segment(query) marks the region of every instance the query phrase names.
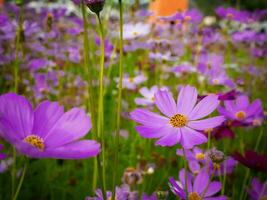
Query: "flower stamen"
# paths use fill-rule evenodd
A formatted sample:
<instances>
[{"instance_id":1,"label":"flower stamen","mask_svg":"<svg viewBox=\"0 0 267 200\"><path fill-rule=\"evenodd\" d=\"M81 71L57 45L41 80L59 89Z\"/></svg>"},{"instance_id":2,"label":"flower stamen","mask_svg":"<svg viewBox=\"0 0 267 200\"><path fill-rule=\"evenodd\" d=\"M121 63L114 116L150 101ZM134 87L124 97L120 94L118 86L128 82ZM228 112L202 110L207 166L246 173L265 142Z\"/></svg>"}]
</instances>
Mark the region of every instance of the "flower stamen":
<instances>
[{"instance_id":1,"label":"flower stamen","mask_svg":"<svg viewBox=\"0 0 267 200\"><path fill-rule=\"evenodd\" d=\"M246 113L243 111L238 111L238 113L237 111L235 115L238 120L244 120L246 117Z\"/></svg>"},{"instance_id":2,"label":"flower stamen","mask_svg":"<svg viewBox=\"0 0 267 200\"><path fill-rule=\"evenodd\" d=\"M25 142L36 148L41 151L43 151L45 147L44 142L42 138L36 135L28 135L25 139L24 137L24 142Z\"/></svg>"},{"instance_id":3,"label":"flower stamen","mask_svg":"<svg viewBox=\"0 0 267 200\"><path fill-rule=\"evenodd\" d=\"M202 200L202 198L197 194L199 193L193 192L189 194L189 200Z\"/></svg>"},{"instance_id":4,"label":"flower stamen","mask_svg":"<svg viewBox=\"0 0 267 200\"><path fill-rule=\"evenodd\" d=\"M188 121L187 117L181 114L176 114L170 118L169 122L172 126L177 128L179 127L183 127L187 125Z\"/></svg>"}]
</instances>

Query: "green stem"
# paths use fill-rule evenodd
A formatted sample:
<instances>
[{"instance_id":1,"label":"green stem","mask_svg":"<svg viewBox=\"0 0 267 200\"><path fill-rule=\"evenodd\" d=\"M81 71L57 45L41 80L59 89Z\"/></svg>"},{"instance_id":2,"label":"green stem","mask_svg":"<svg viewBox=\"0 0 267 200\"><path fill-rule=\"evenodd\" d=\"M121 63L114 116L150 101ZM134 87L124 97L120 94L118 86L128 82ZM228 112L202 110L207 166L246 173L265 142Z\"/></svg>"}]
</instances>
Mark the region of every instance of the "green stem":
<instances>
[{"instance_id":1,"label":"green stem","mask_svg":"<svg viewBox=\"0 0 267 200\"><path fill-rule=\"evenodd\" d=\"M20 179L19 184L17 188L16 192L12 199L15 200L16 200L19 194L21 187L23 183L27 168L27 162L26 160L25 166L24 166L22 174Z\"/></svg>"},{"instance_id":2,"label":"green stem","mask_svg":"<svg viewBox=\"0 0 267 200\"><path fill-rule=\"evenodd\" d=\"M116 124L116 128L115 143L114 148L115 146L114 166L113 175L112 196L112 200L113 198L115 200L116 186L117 168L118 164L118 160L119 142L119 135L121 119L121 108L122 90L122 86L123 66L123 13L122 2L123 1L119 0L120 20L119 24L120 32L120 52L119 71L119 80L118 99L117 115Z\"/></svg>"},{"instance_id":3,"label":"green stem","mask_svg":"<svg viewBox=\"0 0 267 200\"><path fill-rule=\"evenodd\" d=\"M188 195L187 180L187 175L188 167L186 157L185 149L183 147L182 150L183 148L184 162L184 166L185 170L184 177L185 181L184 179L185 185L186 199L187 200L188 200Z\"/></svg>"},{"instance_id":4,"label":"green stem","mask_svg":"<svg viewBox=\"0 0 267 200\"><path fill-rule=\"evenodd\" d=\"M86 16L86 11L84 2L83 0L81 4L83 20L84 34L84 74L86 77L87 82L88 86L88 94L87 107L91 114L92 124L93 124L92 128L92 132L95 133L96 133L96 129L95 131L96 126L95 119L96 119L96 115L94 103L94 92L92 83L93 77L93 68L91 67L89 67L90 53L90 49L88 35L88 24ZM97 185L98 170L97 161L95 157L94 159L93 178L92 188L93 192L95 190Z\"/></svg>"},{"instance_id":5,"label":"green stem","mask_svg":"<svg viewBox=\"0 0 267 200\"><path fill-rule=\"evenodd\" d=\"M99 27L101 44L101 49L100 66L99 79L100 83L99 88L98 110L97 130L97 136L101 138L101 142L102 154L101 152L102 158L102 182L103 186L102 191L103 189L103 195L105 196L106 189L105 176L105 167L106 163L105 158L105 150L103 126L104 118L104 114L103 87L104 68L105 54L105 45L103 27L99 12L98 14L97 12L97 18L99 23Z\"/></svg>"}]
</instances>

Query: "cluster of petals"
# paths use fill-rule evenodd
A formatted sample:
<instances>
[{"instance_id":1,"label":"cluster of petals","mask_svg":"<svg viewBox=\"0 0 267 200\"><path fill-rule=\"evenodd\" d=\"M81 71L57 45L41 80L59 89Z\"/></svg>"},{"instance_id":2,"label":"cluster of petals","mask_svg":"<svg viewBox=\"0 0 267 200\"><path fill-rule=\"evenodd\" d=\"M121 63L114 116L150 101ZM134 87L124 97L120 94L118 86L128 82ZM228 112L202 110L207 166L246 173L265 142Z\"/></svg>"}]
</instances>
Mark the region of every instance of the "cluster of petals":
<instances>
[{"instance_id":1,"label":"cluster of petals","mask_svg":"<svg viewBox=\"0 0 267 200\"><path fill-rule=\"evenodd\" d=\"M136 126L136 129L142 137L149 138L159 138L156 143L156 145L165 146L173 146L179 143L185 148L188 149L192 148L197 145L207 142L207 137L199 131L201 131L219 126L224 120L224 116L218 116L205 119L202 119L213 112L219 104L218 96L213 94L207 96L198 102L198 94L196 88L189 86L183 86L181 89L176 103L171 93L166 90L160 90L156 92L154 97L156 106L164 116L162 116L147 109L141 109L139 108L130 113L132 119L142 125Z\"/></svg>"}]
</instances>

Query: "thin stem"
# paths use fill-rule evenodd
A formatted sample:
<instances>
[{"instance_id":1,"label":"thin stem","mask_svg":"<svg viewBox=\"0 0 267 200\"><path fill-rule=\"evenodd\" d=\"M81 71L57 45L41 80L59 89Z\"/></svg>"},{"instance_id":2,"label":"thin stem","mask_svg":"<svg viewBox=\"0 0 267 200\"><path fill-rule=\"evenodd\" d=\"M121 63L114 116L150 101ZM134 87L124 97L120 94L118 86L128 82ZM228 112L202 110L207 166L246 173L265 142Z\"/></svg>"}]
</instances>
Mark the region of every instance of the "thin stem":
<instances>
[{"instance_id":1,"label":"thin stem","mask_svg":"<svg viewBox=\"0 0 267 200\"><path fill-rule=\"evenodd\" d=\"M14 92L17 93L18 93L18 85L19 79L18 75L19 71L19 51L21 38L21 34L22 28L23 19L22 12L23 14L22 7L22 3L20 9L18 27L16 32L15 49L15 55L14 74ZM13 162L11 176L11 182L12 186L11 189L12 193L12 197L14 196L16 181L16 150L14 146L12 150Z\"/></svg>"},{"instance_id":2,"label":"thin stem","mask_svg":"<svg viewBox=\"0 0 267 200\"><path fill-rule=\"evenodd\" d=\"M101 143L102 151L101 156L102 154L102 174L103 194L104 196L106 191L105 174L105 167L106 163L105 158L105 153L104 134L103 129L104 115L104 111L103 92L103 83L104 71L105 51L105 45L103 27L102 22L99 13L97 13L97 19L98 17L100 35L101 45L101 49L100 66L99 79L100 83L99 88L98 110L97 130L98 136L99 137L101 138Z\"/></svg>"},{"instance_id":3,"label":"thin stem","mask_svg":"<svg viewBox=\"0 0 267 200\"><path fill-rule=\"evenodd\" d=\"M25 165L23 169L23 170L19 183L15 194L12 199L15 200L16 200L19 194L21 187L23 183L24 179L27 169L27 160L25 164Z\"/></svg>"},{"instance_id":4,"label":"thin stem","mask_svg":"<svg viewBox=\"0 0 267 200\"><path fill-rule=\"evenodd\" d=\"M185 185L186 199L187 200L188 200L188 195L187 180L187 175L188 167L186 157L185 149L183 148L182 147L183 151L184 161L184 166L185 170L184 177L185 181L184 179Z\"/></svg>"},{"instance_id":5,"label":"thin stem","mask_svg":"<svg viewBox=\"0 0 267 200\"><path fill-rule=\"evenodd\" d=\"M121 108L122 90L122 85L123 67L123 13L122 2L123 1L119 0L120 19L119 28L120 26L120 53L119 72L119 81L118 98L117 117L116 122L117 120L116 128L115 143L114 147L115 147L114 165L113 176L112 197L112 199L115 199L116 180L117 172L118 159L119 143L119 135L121 119Z\"/></svg>"},{"instance_id":6,"label":"thin stem","mask_svg":"<svg viewBox=\"0 0 267 200\"><path fill-rule=\"evenodd\" d=\"M92 132L95 133L96 133L96 122L95 124L96 115L94 103L94 92L92 83L93 77L93 67L89 68L90 53L90 49L88 35L88 24L86 16L86 11L84 1L81 1L82 14L83 18L84 36L84 73L87 78L86 78L88 86L88 94L87 107L91 114L92 124L93 124L92 128ZM97 165L97 161L95 157L94 159L93 178L92 189L93 191L96 189L97 183L98 172Z\"/></svg>"}]
</instances>

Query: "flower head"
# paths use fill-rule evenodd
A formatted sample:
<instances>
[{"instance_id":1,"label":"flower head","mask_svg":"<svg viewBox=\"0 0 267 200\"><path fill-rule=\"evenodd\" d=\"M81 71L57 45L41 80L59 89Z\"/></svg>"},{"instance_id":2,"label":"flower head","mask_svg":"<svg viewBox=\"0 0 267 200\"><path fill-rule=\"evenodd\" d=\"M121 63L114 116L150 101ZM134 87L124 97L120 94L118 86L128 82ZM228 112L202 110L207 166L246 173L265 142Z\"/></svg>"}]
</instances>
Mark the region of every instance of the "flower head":
<instances>
[{"instance_id":1,"label":"flower head","mask_svg":"<svg viewBox=\"0 0 267 200\"><path fill-rule=\"evenodd\" d=\"M251 187L248 191L248 193L250 197L251 200L263 200L267 199L267 182L263 183L260 182L258 178L253 178L251 185Z\"/></svg>"},{"instance_id":2,"label":"flower head","mask_svg":"<svg viewBox=\"0 0 267 200\"><path fill-rule=\"evenodd\" d=\"M245 166L251 169L253 169L257 171L266 171L267 169L267 155L263 155L259 154L258 153L251 150L247 150L244 155L240 154L241 153L235 152L232 156L232 157Z\"/></svg>"},{"instance_id":3,"label":"flower head","mask_svg":"<svg viewBox=\"0 0 267 200\"><path fill-rule=\"evenodd\" d=\"M99 14L102 10L104 6L105 2L105 0L84 0L85 2L85 3L91 11L97 14Z\"/></svg>"},{"instance_id":4,"label":"flower head","mask_svg":"<svg viewBox=\"0 0 267 200\"><path fill-rule=\"evenodd\" d=\"M91 122L90 117L85 114L84 110L78 108L74 108L64 113L64 108L55 102L44 101L38 105L36 109L34 110L26 98L13 93L8 93L0 96L0 128L1 136L7 141L16 147L19 152L33 158L48 158L71 159L79 159L86 158L97 155L100 151L100 146L95 140L78 140L87 134L91 127Z\"/></svg>"},{"instance_id":5,"label":"flower head","mask_svg":"<svg viewBox=\"0 0 267 200\"><path fill-rule=\"evenodd\" d=\"M178 98L177 103L174 100L171 93L165 90L159 90L155 95L155 103L157 107L165 116L161 116L146 109L135 109L130 115L133 120L141 124L135 128L143 138L159 138L155 145L166 146L172 146L179 143L185 148L191 148L197 145L207 142L207 137L198 131L209 129L207 128L213 128L221 124L224 120L223 116L212 117L207 119L201 119L204 117L212 113L217 108L219 101L216 95L211 95L207 96L197 103L197 93L196 88L190 86L186 86L181 88Z\"/></svg>"},{"instance_id":6,"label":"flower head","mask_svg":"<svg viewBox=\"0 0 267 200\"><path fill-rule=\"evenodd\" d=\"M263 111L261 101L258 99L254 101L250 104L249 101L248 96L244 95L240 95L242 96L238 96L236 100L230 100L224 101L224 106L226 107L220 107L219 106L218 111L227 118L233 120L239 121L246 124L248 123L252 123L253 125L253 121L263 115Z\"/></svg>"},{"instance_id":7,"label":"flower head","mask_svg":"<svg viewBox=\"0 0 267 200\"><path fill-rule=\"evenodd\" d=\"M186 198L185 184L187 184L188 198L190 200L198 200L207 199L211 198L215 200L224 200L228 199L224 196L219 196L215 197L216 193L218 193L221 189L221 183L217 181L211 181L210 179L210 175L203 169L200 171L196 177L192 176L192 174L188 173L187 174L187 178L185 182L185 171L186 170L182 169L179 174L179 181L177 181L172 177L170 177L169 182L170 187L174 194L181 198L183 200L187 199Z\"/></svg>"}]
</instances>

